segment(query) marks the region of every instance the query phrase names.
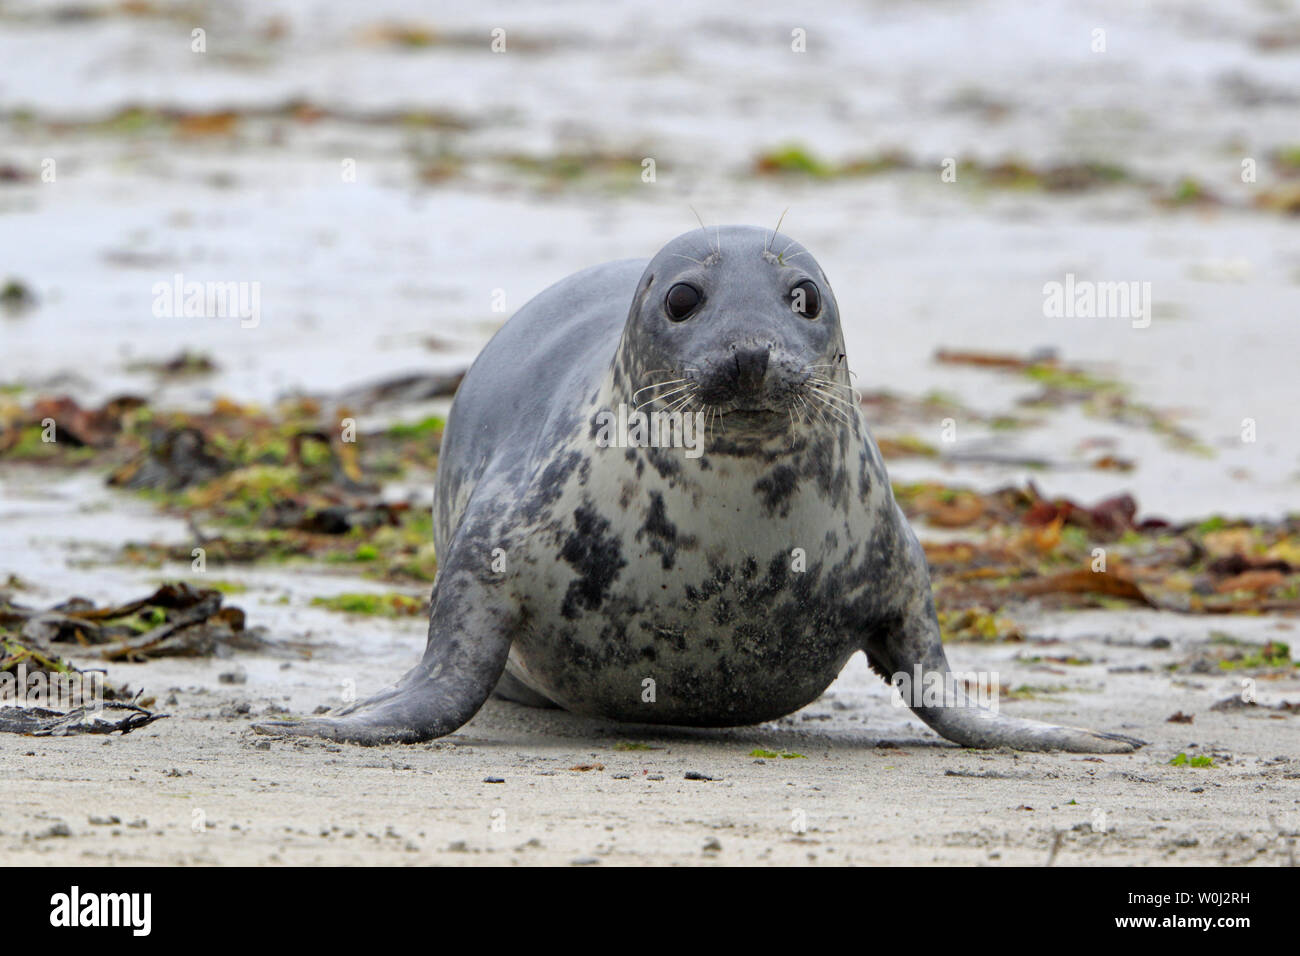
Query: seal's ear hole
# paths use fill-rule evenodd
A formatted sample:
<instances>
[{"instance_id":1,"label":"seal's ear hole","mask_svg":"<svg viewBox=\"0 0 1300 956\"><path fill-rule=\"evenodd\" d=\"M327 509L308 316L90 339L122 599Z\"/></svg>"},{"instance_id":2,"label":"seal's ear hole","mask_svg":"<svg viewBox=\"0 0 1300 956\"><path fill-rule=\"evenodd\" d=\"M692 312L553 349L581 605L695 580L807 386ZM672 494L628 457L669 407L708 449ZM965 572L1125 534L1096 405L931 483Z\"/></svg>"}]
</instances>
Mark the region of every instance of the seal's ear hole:
<instances>
[{"instance_id":1,"label":"seal's ear hole","mask_svg":"<svg viewBox=\"0 0 1300 956\"><path fill-rule=\"evenodd\" d=\"M671 319L675 321L682 321L690 316L698 307L703 300L703 294L699 289L687 283L676 283L669 290L665 298L665 309Z\"/></svg>"},{"instance_id":2,"label":"seal's ear hole","mask_svg":"<svg viewBox=\"0 0 1300 956\"><path fill-rule=\"evenodd\" d=\"M820 294L818 288L814 282L806 279L795 285L791 292L791 309L797 314L809 319L816 318L821 309Z\"/></svg>"}]
</instances>

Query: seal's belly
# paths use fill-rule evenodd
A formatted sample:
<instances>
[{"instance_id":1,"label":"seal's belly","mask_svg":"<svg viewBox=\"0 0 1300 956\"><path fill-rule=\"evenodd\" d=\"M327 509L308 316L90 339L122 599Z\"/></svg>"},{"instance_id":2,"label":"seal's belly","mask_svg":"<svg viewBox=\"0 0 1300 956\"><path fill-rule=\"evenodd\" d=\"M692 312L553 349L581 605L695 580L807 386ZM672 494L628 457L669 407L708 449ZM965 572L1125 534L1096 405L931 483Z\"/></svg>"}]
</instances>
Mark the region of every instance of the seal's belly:
<instances>
[{"instance_id":1,"label":"seal's belly","mask_svg":"<svg viewBox=\"0 0 1300 956\"><path fill-rule=\"evenodd\" d=\"M624 573L597 600L569 587L534 597L526 628L513 641L509 667L518 678L572 712L635 722L714 726L751 724L783 716L815 700L837 675L858 646L833 593L835 574L792 570L792 557L778 552L763 564L751 556L712 568L711 574L691 578L680 568L664 569L662 561L635 560L633 574Z\"/></svg>"},{"instance_id":2,"label":"seal's belly","mask_svg":"<svg viewBox=\"0 0 1300 956\"><path fill-rule=\"evenodd\" d=\"M833 681L865 636L859 630L879 585L862 577L874 566L867 549L880 547L878 515L891 505L885 481L859 487L846 469L823 483L823 460L867 461L866 452L828 447L816 455L809 451L803 468L719 456L708 462L605 448L578 454L557 448L553 461L580 460L567 471L555 465L562 478L512 550L522 559L512 580L524 622L512 639L508 668L521 681L570 711L638 722L720 726L753 723L783 716L811 702Z\"/></svg>"}]
</instances>

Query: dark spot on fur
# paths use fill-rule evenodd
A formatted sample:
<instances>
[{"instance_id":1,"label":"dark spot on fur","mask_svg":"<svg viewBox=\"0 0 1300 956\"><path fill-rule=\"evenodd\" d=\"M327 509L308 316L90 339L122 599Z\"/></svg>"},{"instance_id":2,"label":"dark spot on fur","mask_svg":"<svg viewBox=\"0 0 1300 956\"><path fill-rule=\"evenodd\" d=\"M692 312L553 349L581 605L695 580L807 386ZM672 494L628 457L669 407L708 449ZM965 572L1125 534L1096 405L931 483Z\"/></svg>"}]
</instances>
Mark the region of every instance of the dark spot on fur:
<instances>
[{"instance_id":1,"label":"dark spot on fur","mask_svg":"<svg viewBox=\"0 0 1300 956\"><path fill-rule=\"evenodd\" d=\"M730 623L734 617L731 603L724 597L720 597L717 601L715 605L713 617L713 622L720 626L724 626Z\"/></svg>"},{"instance_id":2,"label":"dark spot on fur","mask_svg":"<svg viewBox=\"0 0 1300 956\"><path fill-rule=\"evenodd\" d=\"M542 474L531 486L531 492L522 507L524 517L531 519L537 517L543 509L553 504L560 496L565 484L575 468L586 459L579 451L571 451L553 460L547 465Z\"/></svg>"},{"instance_id":3,"label":"dark spot on fur","mask_svg":"<svg viewBox=\"0 0 1300 956\"><path fill-rule=\"evenodd\" d=\"M768 515L775 516L778 512L783 517L788 514L791 500L798 487L799 480L795 469L788 465L783 464L774 468L766 475L755 483L754 490L760 495Z\"/></svg>"},{"instance_id":4,"label":"dark spot on fur","mask_svg":"<svg viewBox=\"0 0 1300 956\"><path fill-rule=\"evenodd\" d=\"M677 455L655 447L646 448L646 456L659 474L661 478L671 482L672 478L680 474L682 469L681 463Z\"/></svg>"},{"instance_id":5,"label":"dark spot on fur","mask_svg":"<svg viewBox=\"0 0 1300 956\"><path fill-rule=\"evenodd\" d=\"M662 493L655 491L649 492L650 504L645 513L645 522L636 534L637 541L647 539L651 550L661 555L661 562L663 570L670 570L674 567L676 554L679 542L678 528L668 519ZM687 536L680 539L683 544L694 545L694 539Z\"/></svg>"},{"instance_id":6,"label":"dark spot on fur","mask_svg":"<svg viewBox=\"0 0 1300 956\"><path fill-rule=\"evenodd\" d=\"M618 501L620 509L626 511L629 506L638 493L639 487L636 483L629 480L625 480L621 482L620 491L620 495Z\"/></svg>"},{"instance_id":7,"label":"dark spot on fur","mask_svg":"<svg viewBox=\"0 0 1300 956\"><path fill-rule=\"evenodd\" d=\"M623 558L619 537L610 533L610 522L589 505L584 504L574 512L575 531L570 534L560 551L560 557L574 568L579 577L569 583L561 608L562 615L568 619L575 619L582 609L593 611L599 609L610 586L626 563Z\"/></svg>"}]
</instances>

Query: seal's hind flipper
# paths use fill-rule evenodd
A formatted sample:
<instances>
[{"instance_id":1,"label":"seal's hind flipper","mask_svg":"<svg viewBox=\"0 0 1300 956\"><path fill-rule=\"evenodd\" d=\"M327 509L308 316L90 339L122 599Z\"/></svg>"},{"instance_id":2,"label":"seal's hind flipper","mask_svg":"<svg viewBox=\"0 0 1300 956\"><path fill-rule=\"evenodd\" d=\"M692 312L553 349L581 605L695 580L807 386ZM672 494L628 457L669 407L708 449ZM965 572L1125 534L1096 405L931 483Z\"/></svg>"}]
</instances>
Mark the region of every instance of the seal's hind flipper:
<instances>
[{"instance_id":1,"label":"seal's hind flipper","mask_svg":"<svg viewBox=\"0 0 1300 956\"><path fill-rule=\"evenodd\" d=\"M433 589L428 643L421 661L396 684L370 698L325 715L297 720L262 721L253 726L258 733L317 737L368 745L421 742L451 733L468 721L481 707L503 673L510 646L515 616L503 601L489 572L443 567Z\"/></svg>"}]
</instances>

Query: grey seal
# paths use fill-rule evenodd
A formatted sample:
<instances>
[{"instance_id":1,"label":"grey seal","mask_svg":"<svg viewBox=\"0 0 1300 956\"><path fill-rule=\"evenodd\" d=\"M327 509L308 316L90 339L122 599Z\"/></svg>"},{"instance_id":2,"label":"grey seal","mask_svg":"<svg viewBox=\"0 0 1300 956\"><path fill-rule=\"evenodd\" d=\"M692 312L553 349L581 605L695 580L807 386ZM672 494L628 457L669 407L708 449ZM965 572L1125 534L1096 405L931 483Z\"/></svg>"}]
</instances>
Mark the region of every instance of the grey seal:
<instances>
[{"instance_id":1,"label":"grey seal","mask_svg":"<svg viewBox=\"0 0 1300 956\"><path fill-rule=\"evenodd\" d=\"M486 346L463 379L449 415L435 483L434 534L439 558L426 649L420 662L393 687L324 716L259 723L256 730L370 744L428 741L465 725L493 692L515 701L641 724L736 726L776 719L815 701L857 651L898 688L915 679L908 706L942 737L966 746L1122 754L1142 744L1135 738L1008 717L981 705L953 678L942 646L924 553L893 496L880 453L852 396L837 305L825 275L809 251L776 230L728 225L679 235L649 260L613 261L573 274L526 303ZM636 412L668 416L658 444L636 428ZM918 694L921 684L945 682L944 694ZM614 409L633 425L616 435Z\"/></svg>"}]
</instances>

